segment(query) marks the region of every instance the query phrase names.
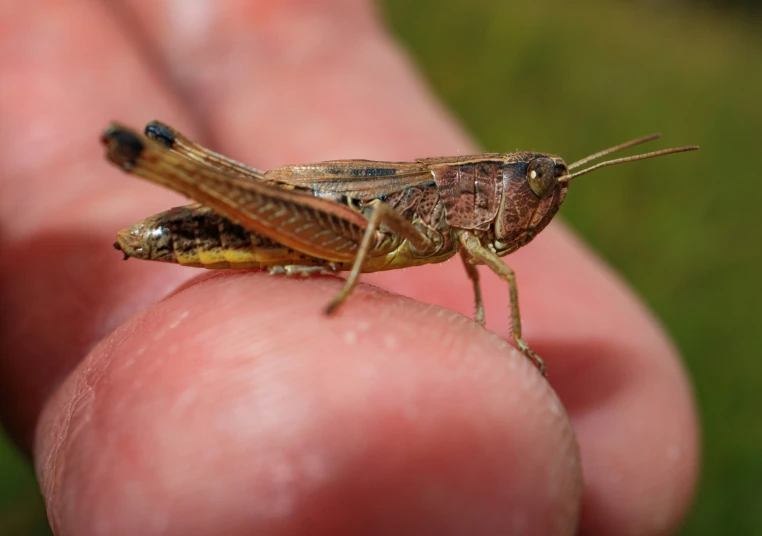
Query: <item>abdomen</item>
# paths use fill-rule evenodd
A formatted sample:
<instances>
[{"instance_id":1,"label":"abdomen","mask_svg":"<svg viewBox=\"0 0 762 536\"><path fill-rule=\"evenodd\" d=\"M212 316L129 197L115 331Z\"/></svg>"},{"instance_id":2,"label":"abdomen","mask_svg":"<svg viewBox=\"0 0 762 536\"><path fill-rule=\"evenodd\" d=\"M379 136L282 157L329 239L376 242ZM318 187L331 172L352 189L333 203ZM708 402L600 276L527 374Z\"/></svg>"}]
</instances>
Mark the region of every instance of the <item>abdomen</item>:
<instances>
[{"instance_id":1,"label":"abdomen","mask_svg":"<svg viewBox=\"0 0 762 536\"><path fill-rule=\"evenodd\" d=\"M212 269L228 269L263 268L286 265L320 266L329 264L325 260L305 255L262 236L251 232L218 215L206 207L196 204L171 209L148 218L137 224L120 232L115 246L124 252L124 256Z\"/></svg>"}]
</instances>

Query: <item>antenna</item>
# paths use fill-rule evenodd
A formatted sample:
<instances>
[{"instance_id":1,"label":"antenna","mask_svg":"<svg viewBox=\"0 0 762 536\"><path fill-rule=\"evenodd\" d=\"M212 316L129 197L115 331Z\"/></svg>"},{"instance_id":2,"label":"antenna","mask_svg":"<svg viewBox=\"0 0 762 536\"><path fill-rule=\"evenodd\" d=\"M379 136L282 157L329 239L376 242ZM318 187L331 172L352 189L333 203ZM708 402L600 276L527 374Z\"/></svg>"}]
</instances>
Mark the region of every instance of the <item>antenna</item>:
<instances>
[{"instance_id":1,"label":"antenna","mask_svg":"<svg viewBox=\"0 0 762 536\"><path fill-rule=\"evenodd\" d=\"M599 163L558 180L561 182L567 182L574 178L588 173L603 167L652 158L665 155L697 150L699 146L688 146L684 147L666 149L638 155L611 160ZM633 140L633 142L602 151L597 155L609 154L624 147L629 147L636 144L635 142L643 143L644 137L639 140ZM590 160L591 156L573 164L569 168L573 166L578 166Z\"/></svg>"},{"instance_id":2,"label":"antenna","mask_svg":"<svg viewBox=\"0 0 762 536\"><path fill-rule=\"evenodd\" d=\"M572 170L580 166L589 162L618 151L635 146L657 139L661 137L660 133L653 134L634 139L612 147L603 150L588 156L569 165L567 169Z\"/></svg>"}]
</instances>

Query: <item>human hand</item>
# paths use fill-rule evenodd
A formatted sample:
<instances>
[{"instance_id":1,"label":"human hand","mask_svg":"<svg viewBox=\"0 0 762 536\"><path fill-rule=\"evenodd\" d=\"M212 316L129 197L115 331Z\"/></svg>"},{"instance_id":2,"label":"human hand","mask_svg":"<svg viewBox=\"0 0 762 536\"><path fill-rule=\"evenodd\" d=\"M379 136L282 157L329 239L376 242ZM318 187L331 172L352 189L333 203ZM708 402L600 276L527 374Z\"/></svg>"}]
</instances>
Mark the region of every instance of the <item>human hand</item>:
<instances>
[{"instance_id":1,"label":"human hand","mask_svg":"<svg viewBox=\"0 0 762 536\"><path fill-rule=\"evenodd\" d=\"M666 534L679 522L693 491L698 450L692 400L676 354L647 313L617 279L561 225L555 222L529 247L506 259L517 271L526 339L549 364L550 386L518 351L464 317L422 301L469 313L473 307L470 283L457 259L443 265L365 276L362 280L420 301L361 286L333 319L319 313L342 284L337 278L286 279L259 273L203 273L175 266L122 261L110 246L116 231L146 216L188 201L115 171L104 161L98 135L112 118L134 126L159 118L230 156L260 168L332 158L408 159L477 150L436 104L378 24L368 3L355 1L186 3L165 1L87 4L48 1L0 4L14 16L0 18L0 177L0 250L3 329L0 335L0 412L7 428L33 455L55 534L572 534L642 534ZM489 326L504 337L510 334L505 284L485 273L483 288Z\"/></svg>"}]
</instances>

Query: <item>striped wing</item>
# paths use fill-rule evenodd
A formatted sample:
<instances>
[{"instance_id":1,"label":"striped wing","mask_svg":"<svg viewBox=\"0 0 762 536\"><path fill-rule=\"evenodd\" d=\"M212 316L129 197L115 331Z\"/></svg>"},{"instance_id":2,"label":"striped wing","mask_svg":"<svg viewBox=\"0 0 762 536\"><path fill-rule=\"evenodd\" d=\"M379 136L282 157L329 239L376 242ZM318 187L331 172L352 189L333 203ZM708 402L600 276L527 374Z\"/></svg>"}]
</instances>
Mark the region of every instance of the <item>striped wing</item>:
<instances>
[{"instance_id":1,"label":"striped wing","mask_svg":"<svg viewBox=\"0 0 762 536\"><path fill-rule=\"evenodd\" d=\"M368 200L392 194L410 187L434 182L434 177L426 165L419 162L387 162L363 160L337 160L311 164L282 166L266 172L264 176L265 180L286 184L309 189L317 193L342 195L362 200Z\"/></svg>"}]
</instances>

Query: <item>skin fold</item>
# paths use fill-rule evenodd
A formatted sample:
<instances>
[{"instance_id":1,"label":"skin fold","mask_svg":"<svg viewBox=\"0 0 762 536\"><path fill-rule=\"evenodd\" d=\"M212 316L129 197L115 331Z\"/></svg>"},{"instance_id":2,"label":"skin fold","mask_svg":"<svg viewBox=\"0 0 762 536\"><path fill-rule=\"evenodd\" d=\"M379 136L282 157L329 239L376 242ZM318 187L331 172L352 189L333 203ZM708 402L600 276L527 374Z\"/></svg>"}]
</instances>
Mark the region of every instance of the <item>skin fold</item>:
<instances>
[{"instance_id":1,"label":"skin fold","mask_svg":"<svg viewBox=\"0 0 762 536\"><path fill-rule=\"evenodd\" d=\"M472 289L459 261L368 276L334 319L319 313L343 283L334 276L292 279L254 272L208 274L176 266L122 260L111 247L116 230L187 200L121 173L104 162L97 136L112 118L134 125L160 118L222 153L260 168L337 158L400 160L479 151L435 100L379 23L373 5L357 0L196 2L140 1L69 3L0 1L0 307L0 416L7 431L33 458L56 535L347 534L671 534L684 514L694 490L699 451L693 398L676 351L636 297L558 220L524 250L505 258L517 272L525 338L547 362L549 383L502 338L510 334L505 284L481 268L489 332L472 322Z\"/></svg>"}]
</instances>

